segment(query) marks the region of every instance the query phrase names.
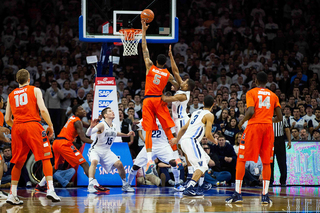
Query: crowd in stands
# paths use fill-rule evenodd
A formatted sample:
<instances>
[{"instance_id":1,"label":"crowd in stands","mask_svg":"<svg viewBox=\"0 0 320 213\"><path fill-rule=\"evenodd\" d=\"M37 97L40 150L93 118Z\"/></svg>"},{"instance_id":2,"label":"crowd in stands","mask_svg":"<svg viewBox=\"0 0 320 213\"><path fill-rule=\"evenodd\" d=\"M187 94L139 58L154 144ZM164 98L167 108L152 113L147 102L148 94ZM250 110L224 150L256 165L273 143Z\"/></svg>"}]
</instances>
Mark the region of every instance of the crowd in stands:
<instances>
[{"instance_id":1,"label":"crowd in stands","mask_svg":"<svg viewBox=\"0 0 320 213\"><path fill-rule=\"evenodd\" d=\"M208 141L201 143L216 163L212 168L213 172L229 171L231 176L226 179L233 180L238 146L241 133L245 127L238 129L238 123L244 116L246 109L246 92L256 86L255 81L257 72L266 72L268 76L267 87L278 96L285 120L289 125L293 141L320 139L320 100L319 89L320 71L319 2L314 0L302 1L281 1L277 0L251 1L230 0L226 1L198 0L177 0L177 15L179 19L179 42L173 45L174 58L183 79L192 78L196 83L196 88L192 91L188 107L190 114L203 106L203 100L206 95L212 95L215 99L215 105L212 112L215 116L215 123L212 128L212 132L218 140L219 144L214 146ZM100 55L101 43L85 43L78 40L78 21L81 5L80 0L35 1L13 0L3 0L0 4L1 35L0 52L0 93L3 103L2 113L5 113L6 101L10 92L18 86L14 76L19 69L25 68L31 73L31 84L40 88L54 125L55 135L59 134L66 121L72 114L72 105L81 104L89 115L83 121L87 128L92 118L94 69L86 63L85 57L91 55ZM142 117L142 106L144 95L144 83L145 67L140 65L121 63L113 68L117 83L120 120L123 132L132 130L136 131L136 136L122 140L129 144L133 159L144 145L143 131L137 129L133 123ZM149 48L152 59L157 55L155 49L168 50L168 44L157 44L155 48ZM166 94L175 94L168 85ZM169 57L167 67L171 67Z\"/></svg>"}]
</instances>

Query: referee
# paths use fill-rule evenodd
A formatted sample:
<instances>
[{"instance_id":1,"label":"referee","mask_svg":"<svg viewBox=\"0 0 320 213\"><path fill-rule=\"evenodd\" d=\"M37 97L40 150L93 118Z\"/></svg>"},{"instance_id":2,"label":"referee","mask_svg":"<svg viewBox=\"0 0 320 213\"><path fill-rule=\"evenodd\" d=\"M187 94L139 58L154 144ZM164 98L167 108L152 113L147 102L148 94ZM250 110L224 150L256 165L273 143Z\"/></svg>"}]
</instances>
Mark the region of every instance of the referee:
<instances>
[{"instance_id":1,"label":"referee","mask_svg":"<svg viewBox=\"0 0 320 213\"><path fill-rule=\"evenodd\" d=\"M287 121L285 117L283 117L283 121L277 123L273 123L274 137L275 135L274 146L274 159L275 161L276 156L281 176L280 177L280 182L281 186L286 186L287 175L286 154L285 140L284 133L286 134L286 137L288 141L287 148L290 149L291 147L291 136L289 126ZM270 184L273 185L274 180L274 160L273 163L271 165L271 175Z\"/></svg>"}]
</instances>

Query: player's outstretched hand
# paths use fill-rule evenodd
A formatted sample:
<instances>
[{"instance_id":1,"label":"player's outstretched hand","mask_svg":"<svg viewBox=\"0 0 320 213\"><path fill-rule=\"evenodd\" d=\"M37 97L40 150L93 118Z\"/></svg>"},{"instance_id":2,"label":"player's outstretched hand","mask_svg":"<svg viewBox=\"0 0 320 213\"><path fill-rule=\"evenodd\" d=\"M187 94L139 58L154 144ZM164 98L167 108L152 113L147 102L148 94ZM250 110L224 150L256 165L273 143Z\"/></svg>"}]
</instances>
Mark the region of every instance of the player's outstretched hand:
<instances>
[{"instance_id":1,"label":"player's outstretched hand","mask_svg":"<svg viewBox=\"0 0 320 213\"><path fill-rule=\"evenodd\" d=\"M141 19L142 26L142 30L145 31L148 29L149 25L146 24L146 20L145 19Z\"/></svg>"},{"instance_id":2,"label":"player's outstretched hand","mask_svg":"<svg viewBox=\"0 0 320 213\"><path fill-rule=\"evenodd\" d=\"M98 123L99 125L100 120L98 119L94 119L91 121L91 125L90 125L92 128L96 126Z\"/></svg>"},{"instance_id":3,"label":"player's outstretched hand","mask_svg":"<svg viewBox=\"0 0 320 213\"><path fill-rule=\"evenodd\" d=\"M1 140L2 140L7 143L11 143L10 139L5 136L6 135L10 134L10 130L8 128L4 127L0 127L0 131L1 135L2 133L5 135L1 136Z\"/></svg>"},{"instance_id":4,"label":"player's outstretched hand","mask_svg":"<svg viewBox=\"0 0 320 213\"><path fill-rule=\"evenodd\" d=\"M177 138L171 138L173 139L169 140L169 144L172 146L178 143L178 142Z\"/></svg>"},{"instance_id":5,"label":"player's outstretched hand","mask_svg":"<svg viewBox=\"0 0 320 213\"><path fill-rule=\"evenodd\" d=\"M172 57L172 54L171 45L169 45L169 49L168 54L169 57Z\"/></svg>"},{"instance_id":6,"label":"player's outstretched hand","mask_svg":"<svg viewBox=\"0 0 320 213\"><path fill-rule=\"evenodd\" d=\"M53 128L52 126L49 126L46 131L47 135L49 140L52 139L54 133Z\"/></svg>"},{"instance_id":7,"label":"player's outstretched hand","mask_svg":"<svg viewBox=\"0 0 320 213\"><path fill-rule=\"evenodd\" d=\"M130 131L128 134L128 136L135 136L135 132L134 131Z\"/></svg>"},{"instance_id":8,"label":"player's outstretched hand","mask_svg":"<svg viewBox=\"0 0 320 213\"><path fill-rule=\"evenodd\" d=\"M243 123L243 122L240 121L238 125L238 127L241 131Z\"/></svg>"}]
</instances>

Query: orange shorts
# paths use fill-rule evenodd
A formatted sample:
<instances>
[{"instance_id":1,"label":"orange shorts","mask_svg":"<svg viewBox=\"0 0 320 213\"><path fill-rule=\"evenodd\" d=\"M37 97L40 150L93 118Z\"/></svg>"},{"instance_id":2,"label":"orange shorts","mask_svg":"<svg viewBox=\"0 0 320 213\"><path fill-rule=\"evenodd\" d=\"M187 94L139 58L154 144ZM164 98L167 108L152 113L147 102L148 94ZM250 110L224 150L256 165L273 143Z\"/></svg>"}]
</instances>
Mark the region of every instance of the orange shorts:
<instances>
[{"instance_id":1,"label":"orange shorts","mask_svg":"<svg viewBox=\"0 0 320 213\"><path fill-rule=\"evenodd\" d=\"M166 102L162 101L161 97L147 97L149 98L145 98L143 102L142 115L143 120L142 124L143 128L145 131L152 130L158 130L158 127L156 123L156 115L159 120L161 124L163 129L165 129L170 128L175 126L175 124L172 119Z\"/></svg>"},{"instance_id":2,"label":"orange shorts","mask_svg":"<svg viewBox=\"0 0 320 213\"><path fill-rule=\"evenodd\" d=\"M55 158L55 169L57 170L60 164L62 164L64 161L65 160L73 167L74 167L83 163L86 162L85 158L83 157L81 153L70 141L62 139L58 139L54 140L53 146L52 146Z\"/></svg>"},{"instance_id":3,"label":"orange shorts","mask_svg":"<svg viewBox=\"0 0 320 213\"><path fill-rule=\"evenodd\" d=\"M13 124L11 133L12 137L12 156L11 163L16 163L19 161L24 163L27 158L28 154L31 148L34 155L36 161L45 159L49 159L53 157L51 150L51 146L45 131L41 124L38 122L27 122L25 123L17 124Z\"/></svg>"},{"instance_id":4,"label":"orange shorts","mask_svg":"<svg viewBox=\"0 0 320 213\"><path fill-rule=\"evenodd\" d=\"M0 162L1 162L3 158L2 157L0 154Z\"/></svg>"},{"instance_id":5,"label":"orange shorts","mask_svg":"<svg viewBox=\"0 0 320 213\"><path fill-rule=\"evenodd\" d=\"M262 164L268 164L273 162L274 139L273 124L249 124L246 128L242 136L239 147L238 161L252 161L257 162L260 154Z\"/></svg>"}]
</instances>

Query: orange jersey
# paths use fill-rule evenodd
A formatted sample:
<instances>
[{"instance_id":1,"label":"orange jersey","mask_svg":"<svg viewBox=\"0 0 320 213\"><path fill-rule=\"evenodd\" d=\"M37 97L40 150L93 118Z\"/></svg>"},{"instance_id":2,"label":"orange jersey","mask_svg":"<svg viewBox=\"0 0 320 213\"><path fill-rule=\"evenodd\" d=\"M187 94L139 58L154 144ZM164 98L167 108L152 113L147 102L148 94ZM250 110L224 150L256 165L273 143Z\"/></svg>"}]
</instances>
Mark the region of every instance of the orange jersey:
<instances>
[{"instance_id":1,"label":"orange jersey","mask_svg":"<svg viewBox=\"0 0 320 213\"><path fill-rule=\"evenodd\" d=\"M274 114L274 110L277 106L281 108L278 97L271 91L265 88L257 88L259 87L252 89L246 93L246 103L248 108L250 107L254 107L255 112L253 116L249 119L248 124L253 124L260 123L260 124L264 123L268 123L272 124L272 118Z\"/></svg>"},{"instance_id":2,"label":"orange jersey","mask_svg":"<svg viewBox=\"0 0 320 213\"><path fill-rule=\"evenodd\" d=\"M168 70L166 69L159 68L154 65L152 65L146 77L145 90L145 95L148 96L161 96L165 87L167 84L170 74Z\"/></svg>"},{"instance_id":3,"label":"orange jersey","mask_svg":"<svg viewBox=\"0 0 320 213\"><path fill-rule=\"evenodd\" d=\"M2 112L0 110L0 126L3 127L4 123L4 116Z\"/></svg>"},{"instance_id":4,"label":"orange jersey","mask_svg":"<svg viewBox=\"0 0 320 213\"><path fill-rule=\"evenodd\" d=\"M37 103L37 99L36 99L34 91L35 87L27 85L27 86L22 87L14 90L9 94L9 100L12 112L14 119L14 123L18 124L19 123L23 123L31 121L41 121L40 117L39 110Z\"/></svg>"},{"instance_id":5,"label":"orange jersey","mask_svg":"<svg viewBox=\"0 0 320 213\"><path fill-rule=\"evenodd\" d=\"M74 123L77 121L81 121L79 117L73 116L71 116L66 123L62 129L58 137L63 138L61 137L65 138L72 143L74 140L78 135L76 128L74 127Z\"/></svg>"}]
</instances>

